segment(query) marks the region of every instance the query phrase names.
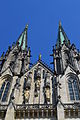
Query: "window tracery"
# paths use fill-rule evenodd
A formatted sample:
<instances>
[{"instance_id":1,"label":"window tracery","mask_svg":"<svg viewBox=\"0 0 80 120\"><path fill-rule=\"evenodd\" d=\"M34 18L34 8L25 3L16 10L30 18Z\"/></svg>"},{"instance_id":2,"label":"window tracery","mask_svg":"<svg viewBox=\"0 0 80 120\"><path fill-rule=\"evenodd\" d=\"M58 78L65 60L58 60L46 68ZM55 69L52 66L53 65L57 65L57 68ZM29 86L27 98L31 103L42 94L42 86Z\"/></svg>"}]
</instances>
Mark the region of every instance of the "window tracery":
<instances>
[{"instance_id":1,"label":"window tracery","mask_svg":"<svg viewBox=\"0 0 80 120\"><path fill-rule=\"evenodd\" d=\"M68 82L68 86L69 90L70 100L80 100L79 89L78 78L74 76L70 76L72 77L69 77Z\"/></svg>"},{"instance_id":2,"label":"window tracery","mask_svg":"<svg viewBox=\"0 0 80 120\"><path fill-rule=\"evenodd\" d=\"M6 102L7 100L7 99L9 92L11 83L7 78L3 83L0 90L0 99L2 102Z\"/></svg>"},{"instance_id":3,"label":"window tracery","mask_svg":"<svg viewBox=\"0 0 80 120\"><path fill-rule=\"evenodd\" d=\"M2 102L5 102L7 98L9 92L10 86L10 82L7 82L6 86L5 87L4 93L2 98Z\"/></svg>"}]
</instances>

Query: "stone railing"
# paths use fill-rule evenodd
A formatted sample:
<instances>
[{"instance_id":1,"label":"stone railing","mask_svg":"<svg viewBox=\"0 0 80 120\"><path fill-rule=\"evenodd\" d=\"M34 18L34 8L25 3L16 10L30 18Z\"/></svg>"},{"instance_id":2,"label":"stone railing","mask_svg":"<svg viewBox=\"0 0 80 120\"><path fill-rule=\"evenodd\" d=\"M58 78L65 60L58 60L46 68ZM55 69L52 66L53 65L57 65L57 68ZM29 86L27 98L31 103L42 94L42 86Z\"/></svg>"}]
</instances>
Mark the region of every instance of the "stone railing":
<instances>
[{"instance_id":1,"label":"stone railing","mask_svg":"<svg viewBox=\"0 0 80 120\"><path fill-rule=\"evenodd\" d=\"M30 105L17 105L15 106L15 110L14 115L15 113L15 119L21 119L26 118L24 119L29 118L56 118L57 115L56 108L55 106L54 108L52 104L47 105L43 104L36 105L38 104L31 105L33 104L28 104Z\"/></svg>"},{"instance_id":2,"label":"stone railing","mask_svg":"<svg viewBox=\"0 0 80 120\"><path fill-rule=\"evenodd\" d=\"M62 105L64 106L64 112L65 118L80 118L80 103L73 103L69 104L70 103Z\"/></svg>"},{"instance_id":3,"label":"stone railing","mask_svg":"<svg viewBox=\"0 0 80 120\"><path fill-rule=\"evenodd\" d=\"M71 103L63 104L63 105L65 109L80 109L80 102L73 102L75 103Z\"/></svg>"},{"instance_id":4,"label":"stone railing","mask_svg":"<svg viewBox=\"0 0 80 120\"><path fill-rule=\"evenodd\" d=\"M8 106L6 105L0 105L0 119L3 120L5 117L7 109Z\"/></svg>"},{"instance_id":5,"label":"stone railing","mask_svg":"<svg viewBox=\"0 0 80 120\"><path fill-rule=\"evenodd\" d=\"M17 104L16 106L15 104L15 110L17 110L21 109L19 110L24 109L22 110L31 109L57 109L51 104L25 104L21 105Z\"/></svg>"},{"instance_id":6,"label":"stone railing","mask_svg":"<svg viewBox=\"0 0 80 120\"><path fill-rule=\"evenodd\" d=\"M5 110L7 110L7 107L9 106L5 105L0 105L0 111Z\"/></svg>"}]
</instances>

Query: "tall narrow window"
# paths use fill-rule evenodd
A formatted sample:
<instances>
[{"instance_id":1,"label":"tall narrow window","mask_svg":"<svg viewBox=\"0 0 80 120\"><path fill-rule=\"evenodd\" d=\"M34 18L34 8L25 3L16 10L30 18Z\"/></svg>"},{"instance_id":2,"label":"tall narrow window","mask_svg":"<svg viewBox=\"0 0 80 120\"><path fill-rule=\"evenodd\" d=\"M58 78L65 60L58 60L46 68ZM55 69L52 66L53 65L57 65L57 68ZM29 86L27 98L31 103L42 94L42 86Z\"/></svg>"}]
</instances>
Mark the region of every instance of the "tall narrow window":
<instances>
[{"instance_id":1,"label":"tall narrow window","mask_svg":"<svg viewBox=\"0 0 80 120\"><path fill-rule=\"evenodd\" d=\"M79 88L77 83L75 79L73 83L74 89L75 99L78 100L79 100Z\"/></svg>"},{"instance_id":2,"label":"tall narrow window","mask_svg":"<svg viewBox=\"0 0 80 120\"><path fill-rule=\"evenodd\" d=\"M45 71L43 69L43 79L45 79Z\"/></svg>"},{"instance_id":3,"label":"tall narrow window","mask_svg":"<svg viewBox=\"0 0 80 120\"><path fill-rule=\"evenodd\" d=\"M69 89L70 99L73 100L74 100L74 96L73 87L71 82L68 83Z\"/></svg>"},{"instance_id":4,"label":"tall narrow window","mask_svg":"<svg viewBox=\"0 0 80 120\"><path fill-rule=\"evenodd\" d=\"M69 88L70 99L73 100L79 100L80 98L79 93L79 89L78 80L74 78L69 78L68 86Z\"/></svg>"},{"instance_id":5,"label":"tall narrow window","mask_svg":"<svg viewBox=\"0 0 80 120\"><path fill-rule=\"evenodd\" d=\"M7 98L10 87L10 82L7 82L6 88L5 89L4 94L2 98L2 102L5 102Z\"/></svg>"},{"instance_id":6,"label":"tall narrow window","mask_svg":"<svg viewBox=\"0 0 80 120\"><path fill-rule=\"evenodd\" d=\"M0 100L3 102L7 101L8 94L10 89L10 86L11 82L7 80L5 80L5 81L2 85L0 89Z\"/></svg>"},{"instance_id":7,"label":"tall narrow window","mask_svg":"<svg viewBox=\"0 0 80 120\"><path fill-rule=\"evenodd\" d=\"M58 58L56 59L57 67L57 73L61 73L61 69L60 58Z\"/></svg>"},{"instance_id":8,"label":"tall narrow window","mask_svg":"<svg viewBox=\"0 0 80 120\"><path fill-rule=\"evenodd\" d=\"M1 89L0 90L0 99L1 99L3 91L4 91L5 83L5 81L2 85Z\"/></svg>"},{"instance_id":9,"label":"tall narrow window","mask_svg":"<svg viewBox=\"0 0 80 120\"><path fill-rule=\"evenodd\" d=\"M34 80L36 80L37 75L37 71L35 69L34 71Z\"/></svg>"}]
</instances>

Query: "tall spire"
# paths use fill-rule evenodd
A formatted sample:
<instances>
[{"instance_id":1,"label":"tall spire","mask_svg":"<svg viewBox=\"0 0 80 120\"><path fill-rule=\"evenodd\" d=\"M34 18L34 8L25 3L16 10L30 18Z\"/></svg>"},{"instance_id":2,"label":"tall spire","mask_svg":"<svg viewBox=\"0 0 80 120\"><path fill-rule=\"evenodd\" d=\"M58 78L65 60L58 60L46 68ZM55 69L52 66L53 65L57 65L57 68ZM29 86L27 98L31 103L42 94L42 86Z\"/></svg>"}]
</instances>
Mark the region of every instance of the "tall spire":
<instances>
[{"instance_id":1,"label":"tall spire","mask_svg":"<svg viewBox=\"0 0 80 120\"><path fill-rule=\"evenodd\" d=\"M58 49L61 45L62 47L63 42L65 41L66 44L68 44L68 40L69 41L67 36L66 33L65 34L63 27L62 29L61 21L59 21L59 25L58 32L57 45L56 43Z\"/></svg>"},{"instance_id":2,"label":"tall spire","mask_svg":"<svg viewBox=\"0 0 80 120\"><path fill-rule=\"evenodd\" d=\"M28 26L27 24L24 30L21 34L17 42L19 47L21 47L22 50L26 50L27 52L27 34Z\"/></svg>"},{"instance_id":3,"label":"tall spire","mask_svg":"<svg viewBox=\"0 0 80 120\"><path fill-rule=\"evenodd\" d=\"M59 21L59 28L61 25L61 21Z\"/></svg>"}]
</instances>

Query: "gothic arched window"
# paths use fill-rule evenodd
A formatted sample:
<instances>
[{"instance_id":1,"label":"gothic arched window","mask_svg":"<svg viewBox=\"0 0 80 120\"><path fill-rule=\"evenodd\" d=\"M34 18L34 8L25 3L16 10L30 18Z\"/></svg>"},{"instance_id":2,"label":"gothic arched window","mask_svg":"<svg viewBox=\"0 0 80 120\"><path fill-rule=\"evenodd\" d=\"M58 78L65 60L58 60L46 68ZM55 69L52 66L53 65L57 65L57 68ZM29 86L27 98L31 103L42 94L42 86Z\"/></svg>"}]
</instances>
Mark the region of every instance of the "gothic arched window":
<instances>
[{"instance_id":1,"label":"gothic arched window","mask_svg":"<svg viewBox=\"0 0 80 120\"><path fill-rule=\"evenodd\" d=\"M7 82L4 92L2 99L2 102L5 102L7 98L10 86L10 82Z\"/></svg>"},{"instance_id":2,"label":"gothic arched window","mask_svg":"<svg viewBox=\"0 0 80 120\"><path fill-rule=\"evenodd\" d=\"M0 99L1 99L3 91L4 91L5 83L6 82L4 82L1 87L0 92Z\"/></svg>"},{"instance_id":3,"label":"gothic arched window","mask_svg":"<svg viewBox=\"0 0 80 120\"><path fill-rule=\"evenodd\" d=\"M69 77L68 84L70 97L70 100L79 100L80 98L79 92L79 88L78 79L75 77Z\"/></svg>"},{"instance_id":4,"label":"gothic arched window","mask_svg":"<svg viewBox=\"0 0 80 120\"><path fill-rule=\"evenodd\" d=\"M5 83L4 81L3 83L0 90L0 99L2 102L6 102L10 88L10 81L6 80L5 79Z\"/></svg>"}]
</instances>

